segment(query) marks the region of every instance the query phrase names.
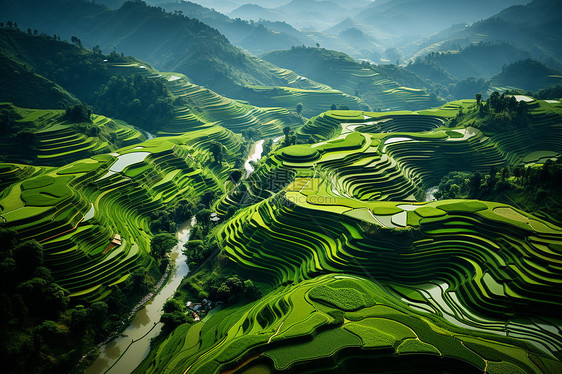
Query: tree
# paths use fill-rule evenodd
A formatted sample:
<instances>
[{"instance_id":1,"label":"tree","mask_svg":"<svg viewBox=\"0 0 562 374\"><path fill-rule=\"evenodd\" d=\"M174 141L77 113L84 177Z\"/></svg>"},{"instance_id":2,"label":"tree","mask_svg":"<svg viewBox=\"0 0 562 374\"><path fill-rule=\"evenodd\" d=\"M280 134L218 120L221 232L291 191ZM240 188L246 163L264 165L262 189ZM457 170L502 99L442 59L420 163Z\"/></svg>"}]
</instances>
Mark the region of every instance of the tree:
<instances>
[{"instance_id":1,"label":"tree","mask_svg":"<svg viewBox=\"0 0 562 374\"><path fill-rule=\"evenodd\" d=\"M209 147L209 151L213 154L214 159L216 163L222 163L223 153L223 145L216 141L211 142L211 143Z\"/></svg>"},{"instance_id":2,"label":"tree","mask_svg":"<svg viewBox=\"0 0 562 374\"><path fill-rule=\"evenodd\" d=\"M38 242L34 240L29 240L31 241L26 241L16 246L14 250L14 257L16 264L21 276L26 279L33 275L37 268L43 266L43 249L42 245Z\"/></svg>"},{"instance_id":3,"label":"tree","mask_svg":"<svg viewBox=\"0 0 562 374\"><path fill-rule=\"evenodd\" d=\"M216 193L214 190L207 190L203 195L201 198L201 202L204 206L209 207L210 207L211 203L217 198Z\"/></svg>"},{"instance_id":4,"label":"tree","mask_svg":"<svg viewBox=\"0 0 562 374\"><path fill-rule=\"evenodd\" d=\"M164 325L163 329L167 331L171 331L172 330L176 327L182 324L187 322L187 318L183 312L175 311L177 312L170 313L166 313L162 314L160 320Z\"/></svg>"},{"instance_id":5,"label":"tree","mask_svg":"<svg viewBox=\"0 0 562 374\"><path fill-rule=\"evenodd\" d=\"M332 104L330 108L332 110L336 110L337 108L336 104Z\"/></svg>"},{"instance_id":6,"label":"tree","mask_svg":"<svg viewBox=\"0 0 562 374\"><path fill-rule=\"evenodd\" d=\"M158 258L162 258L166 252L170 251L173 247L177 245L178 240L175 236L169 233L162 233L155 235L152 239L150 244L151 248L151 253L153 257Z\"/></svg>"},{"instance_id":7,"label":"tree","mask_svg":"<svg viewBox=\"0 0 562 374\"><path fill-rule=\"evenodd\" d=\"M481 108L480 107L482 103L482 95L481 93L477 93L475 96L477 107L477 108Z\"/></svg>"},{"instance_id":8,"label":"tree","mask_svg":"<svg viewBox=\"0 0 562 374\"><path fill-rule=\"evenodd\" d=\"M71 37L71 42L80 48L82 48L82 44L80 39L78 37L74 36Z\"/></svg>"},{"instance_id":9,"label":"tree","mask_svg":"<svg viewBox=\"0 0 562 374\"><path fill-rule=\"evenodd\" d=\"M477 171L470 176L470 187L472 195L472 197L476 197L480 190L480 187L482 179L482 175Z\"/></svg>"},{"instance_id":10,"label":"tree","mask_svg":"<svg viewBox=\"0 0 562 374\"><path fill-rule=\"evenodd\" d=\"M298 103L296 107L297 114L301 115L303 109L303 105L302 103Z\"/></svg>"},{"instance_id":11,"label":"tree","mask_svg":"<svg viewBox=\"0 0 562 374\"><path fill-rule=\"evenodd\" d=\"M496 112L498 112L500 99L500 95L499 92L495 91L494 91L490 96L488 100L488 104L492 110L493 109Z\"/></svg>"},{"instance_id":12,"label":"tree","mask_svg":"<svg viewBox=\"0 0 562 374\"><path fill-rule=\"evenodd\" d=\"M180 313L182 310L182 306L180 302L175 299L171 299L166 301L163 307L163 311L166 313L171 313L179 311Z\"/></svg>"},{"instance_id":13,"label":"tree","mask_svg":"<svg viewBox=\"0 0 562 374\"><path fill-rule=\"evenodd\" d=\"M66 109L64 118L70 120L70 121L79 123L84 122L91 123L91 116L92 112L91 108L81 103L80 104L76 104Z\"/></svg>"},{"instance_id":14,"label":"tree","mask_svg":"<svg viewBox=\"0 0 562 374\"><path fill-rule=\"evenodd\" d=\"M232 293L231 289L230 289L226 283L222 283L218 289L217 292L217 296L219 300L224 301L228 301Z\"/></svg>"},{"instance_id":15,"label":"tree","mask_svg":"<svg viewBox=\"0 0 562 374\"><path fill-rule=\"evenodd\" d=\"M319 48L320 46L320 44L318 43L316 43L316 47Z\"/></svg>"},{"instance_id":16,"label":"tree","mask_svg":"<svg viewBox=\"0 0 562 374\"><path fill-rule=\"evenodd\" d=\"M285 136L284 142L284 146L289 146L291 143L291 131L290 127L286 126L283 130L283 132Z\"/></svg>"},{"instance_id":17,"label":"tree","mask_svg":"<svg viewBox=\"0 0 562 374\"><path fill-rule=\"evenodd\" d=\"M247 298L254 300L258 299L261 297L261 293L259 290L249 278L248 280L244 281L244 288L243 295Z\"/></svg>"},{"instance_id":18,"label":"tree","mask_svg":"<svg viewBox=\"0 0 562 374\"><path fill-rule=\"evenodd\" d=\"M213 212L209 209L201 209L196 215L197 222L203 225L207 225L209 222L210 217L212 213Z\"/></svg>"},{"instance_id":19,"label":"tree","mask_svg":"<svg viewBox=\"0 0 562 374\"><path fill-rule=\"evenodd\" d=\"M262 156L266 156L271 152L273 145L273 141L272 139L268 139L263 143L263 147Z\"/></svg>"}]
</instances>

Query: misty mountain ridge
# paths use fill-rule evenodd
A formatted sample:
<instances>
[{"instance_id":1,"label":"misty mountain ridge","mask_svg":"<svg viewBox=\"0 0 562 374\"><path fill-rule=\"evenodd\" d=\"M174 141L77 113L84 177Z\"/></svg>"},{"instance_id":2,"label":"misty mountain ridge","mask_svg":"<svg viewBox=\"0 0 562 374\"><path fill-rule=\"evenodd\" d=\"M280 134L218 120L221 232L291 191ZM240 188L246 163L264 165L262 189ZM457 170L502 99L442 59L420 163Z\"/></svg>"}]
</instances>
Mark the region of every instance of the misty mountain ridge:
<instances>
[{"instance_id":1,"label":"misty mountain ridge","mask_svg":"<svg viewBox=\"0 0 562 374\"><path fill-rule=\"evenodd\" d=\"M225 35L231 43L247 50L254 54L259 54L271 50L289 48L294 45L307 44L314 44L312 40L289 25L282 22L256 22L243 20L239 18L233 19L223 14L195 3L186 1L176 3L167 2L161 5L166 11L170 12L181 11L184 16L197 19L215 28Z\"/></svg>"},{"instance_id":2,"label":"misty mountain ridge","mask_svg":"<svg viewBox=\"0 0 562 374\"><path fill-rule=\"evenodd\" d=\"M423 58L418 58L413 65L420 64L428 64L433 65L445 71L455 78L459 80L465 79L471 77L490 78L499 72L503 66L518 61L529 58L531 54L514 47L508 43L496 42L491 42L487 43L481 42L458 50L446 52L433 52L427 55Z\"/></svg>"},{"instance_id":3,"label":"misty mountain ridge","mask_svg":"<svg viewBox=\"0 0 562 374\"><path fill-rule=\"evenodd\" d=\"M437 34L430 38L426 44L425 51L439 50L452 44L457 43L462 46L466 46L472 43L500 41L506 42L521 50L529 52L533 57L542 61L554 60L554 64L559 64L562 57L562 38L560 33L562 25L562 2L555 0L535 0L527 4L510 7L489 18L465 27L452 27Z\"/></svg>"},{"instance_id":4,"label":"misty mountain ridge","mask_svg":"<svg viewBox=\"0 0 562 374\"><path fill-rule=\"evenodd\" d=\"M500 73L491 78L491 83L496 86L520 88L529 91L536 91L549 86L562 85L562 71L556 70L543 64L543 63L531 59L527 59L510 64L504 67Z\"/></svg>"},{"instance_id":5,"label":"misty mountain ridge","mask_svg":"<svg viewBox=\"0 0 562 374\"><path fill-rule=\"evenodd\" d=\"M355 14L365 4L362 2L353 2L350 4L326 0L293 0L287 4L271 8L264 8L255 4L246 4L236 9L229 14L232 17L237 17L245 19L258 20L263 19L288 22L297 29L311 31L320 31L328 28ZM357 8L352 6L351 4L357 4Z\"/></svg>"}]
</instances>

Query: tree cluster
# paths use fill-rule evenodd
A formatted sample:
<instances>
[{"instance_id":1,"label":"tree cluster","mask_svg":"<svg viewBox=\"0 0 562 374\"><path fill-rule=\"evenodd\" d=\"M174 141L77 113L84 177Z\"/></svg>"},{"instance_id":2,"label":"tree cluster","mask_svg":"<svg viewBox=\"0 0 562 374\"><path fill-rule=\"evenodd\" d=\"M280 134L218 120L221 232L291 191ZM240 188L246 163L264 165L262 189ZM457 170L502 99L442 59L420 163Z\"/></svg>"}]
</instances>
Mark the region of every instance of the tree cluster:
<instances>
[{"instance_id":1,"label":"tree cluster","mask_svg":"<svg viewBox=\"0 0 562 374\"><path fill-rule=\"evenodd\" d=\"M492 167L487 174L452 171L444 176L440 182L438 191L435 195L438 199L461 198L473 198L507 203L511 205L515 203L525 210L532 212L537 210L548 211L551 216L558 220L562 219L562 214L559 210L558 205L562 200L562 161L559 157L557 161L547 160L543 165L531 166L518 165L514 167L506 166L499 169Z\"/></svg>"},{"instance_id":2,"label":"tree cluster","mask_svg":"<svg viewBox=\"0 0 562 374\"><path fill-rule=\"evenodd\" d=\"M65 110L64 118L72 122L80 123L82 122L91 123L92 109L88 106L82 103L76 104L69 107Z\"/></svg>"},{"instance_id":3,"label":"tree cluster","mask_svg":"<svg viewBox=\"0 0 562 374\"><path fill-rule=\"evenodd\" d=\"M133 76L112 76L106 84L102 84L93 94L91 98L92 104L101 112L113 117L126 119L129 122L151 131L155 130L165 125L173 116L173 98L168 92L163 79L153 79L138 75Z\"/></svg>"},{"instance_id":4,"label":"tree cluster","mask_svg":"<svg viewBox=\"0 0 562 374\"><path fill-rule=\"evenodd\" d=\"M177 224L183 223L192 217L197 209L196 205L191 201L182 198L175 206L168 209L162 209L156 210L150 213L150 229L154 234L163 233L172 233L176 231Z\"/></svg>"},{"instance_id":5,"label":"tree cluster","mask_svg":"<svg viewBox=\"0 0 562 374\"><path fill-rule=\"evenodd\" d=\"M169 233L160 233L153 236L150 243L151 251L151 255L156 258L161 258L172 249L177 245L178 240L173 234Z\"/></svg>"},{"instance_id":6,"label":"tree cluster","mask_svg":"<svg viewBox=\"0 0 562 374\"><path fill-rule=\"evenodd\" d=\"M290 127L287 126L283 128L283 132L285 136L284 139L283 145L286 146L292 145L296 144L297 138L293 131L291 131Z\"/></svg>"},{"instance_id":7,"label":"tree cluster","mask_svg":"<svg viewBox=\"0 0 562 374\"><path fill-rule=\"evenodd\" d=\"M529 121L528 107L526 102L517 100L513 95L503 93L500 95L496 90L490 96L486 102L482 101L482 94L476 94L476 100L477 102L476 113L466 118L474 120L472 125L486 132L503 132L523 127L527 125Z\"/></svg>"},{"instance_id":8,"label":"tree cluster","mask_svg":"<svg viewBox=\"0 0 562 374\"><path fill-rule=\"evenodd\" d=\"M194 321L190 314L188 314L185 306L177 299L170 299L164 304L163 308L163 312L164 312L161 316L160 320L164 325L163 329L168 332L171 332L175 328L180 325L184 323L189 323Z\"/></svg>"},{"instance_id":9,"label":"tree cluster","mask_svg":"<svg viewBox=\"0 0 562 374\"><path fill-rule=\"evenodd\" d=\"M261 295L259 290L250 279L243 281L237 276L233 276L228 278L219 284L211 287L209 297L214 300L222 301L229 304L233 304L244 299L249 300L257 300Z\"/></svg>"}]
</instances>

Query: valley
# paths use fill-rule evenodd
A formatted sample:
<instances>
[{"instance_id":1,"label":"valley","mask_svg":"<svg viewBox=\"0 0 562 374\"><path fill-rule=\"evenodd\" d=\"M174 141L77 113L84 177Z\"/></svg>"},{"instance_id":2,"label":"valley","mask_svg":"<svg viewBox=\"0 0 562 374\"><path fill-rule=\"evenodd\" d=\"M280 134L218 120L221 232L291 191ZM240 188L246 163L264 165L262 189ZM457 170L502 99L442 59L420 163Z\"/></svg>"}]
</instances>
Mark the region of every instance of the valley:
<instances>
[{"instance_id":1,"label":"valley","mask_svg":"<svg viewBox=\"0 0 562 374\"><path fill-rule=\"evenodd\" d=\"M0 26L0 126L0 276L3 281L0 349L8 373L413 373L524 373L551 374L562 372L562 97L560 61L554 35L538 46L539 35L553 35L555 28L525 30L525 40L495 38L525 18L523 10L534 9L542 17L535 26L553 23L545 9L558 9L550 0L504 1L476 10L460 2L448 21L427 17L435 23L416 39L411 35L423 26L412 12L422 12L418 1L288 1L284 4L263 0L252 7L242 0L187 2L147 1L1 0L7 19ZM341 22L361 29L378 51L361 51L331 34ZM406 32L392 36L396 14L411 22ZM458 30L453 24L462 9L473 23ZM331 38L338 51L319 44L319 38ZM306 23L306 19L325 12L326 18ZM366 27L369 17L385 21ZM431 9L445 5L437 1L425 5ZM252 20L249 14L271 17Z\"/></svg>"}]
</instances>

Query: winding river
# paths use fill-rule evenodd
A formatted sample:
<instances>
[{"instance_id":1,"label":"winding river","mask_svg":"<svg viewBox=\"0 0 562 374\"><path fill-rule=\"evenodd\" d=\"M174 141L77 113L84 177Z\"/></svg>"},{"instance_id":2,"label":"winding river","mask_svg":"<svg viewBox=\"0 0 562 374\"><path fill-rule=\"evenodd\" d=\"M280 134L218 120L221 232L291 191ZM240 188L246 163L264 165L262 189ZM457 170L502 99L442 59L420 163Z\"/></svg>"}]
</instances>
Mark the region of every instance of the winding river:
<instances>
[{"instance_id":1,"label":"winding river","mask_svg":"<svg viewBox=\"0 0 562 374\"><path fill-rule=\"evenodd\" d=\"M184 244L189 240L191 227L196 222L194 217L190 222L184 223L177 232L178 243L171 253L171 257L173 261L173 269L163 288L143 307L135 315L130 325L117 337L100 348L100 355L96 360L84 373L89 374L114 373L112 374L131 373L149 353L151 339L159 335L162 327L159 321L164 303L173 295L182 280L189 272L186 262L186 258L182 251Z\"/></svg>"},{"instance_id":2,"label":"winding river","mask_svg":"<svg viewBox=\"0 0 562 374\"><path fill-rule=\"evenodd\" d=\"M85 369L85 374L114 374L131 373L149 353L151 339L159 335L162 327L159 321L164 303L173 295L182 280L189 272L185 256L182 251L184 244L189 240L191 228L195 222L195 218L183 225L177 230L178 243L171 253L171 257L174 263L172 272L165 284L157 294L135 314L134 318L128 327L117 337L99 348L100 355L89 368ZM249 161L257 161L261 158L264 140L260 140L252 146L248 159L245 163L246 179L254 170ZM281 137L274 140L278 141Z\"/></svg>"},{"instance_id":3,"label":"winding river","mask_svg":"<svg viewBox=\"0 0 562 374\"><path fill-rule=\"evenodd\" d=\"M254 170L254 168L250 163L251 161L256 162L260 159L263 152L263 145L265 140L263 139L255 143L252 147L250 151L250 155L248 159L245 163L244 165L246 172L246 177L244 178L247 178L251 175Z\"/></svg>"}]
</instances>

